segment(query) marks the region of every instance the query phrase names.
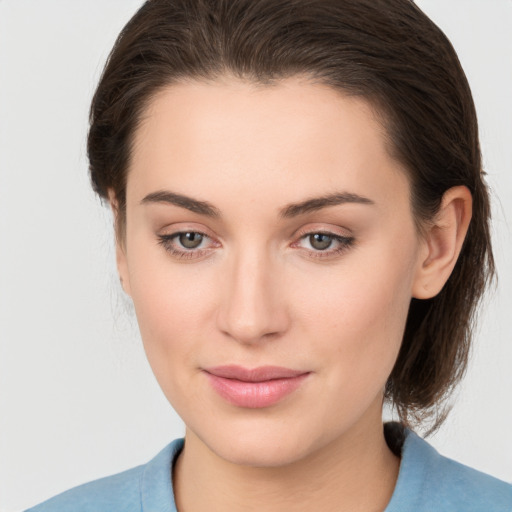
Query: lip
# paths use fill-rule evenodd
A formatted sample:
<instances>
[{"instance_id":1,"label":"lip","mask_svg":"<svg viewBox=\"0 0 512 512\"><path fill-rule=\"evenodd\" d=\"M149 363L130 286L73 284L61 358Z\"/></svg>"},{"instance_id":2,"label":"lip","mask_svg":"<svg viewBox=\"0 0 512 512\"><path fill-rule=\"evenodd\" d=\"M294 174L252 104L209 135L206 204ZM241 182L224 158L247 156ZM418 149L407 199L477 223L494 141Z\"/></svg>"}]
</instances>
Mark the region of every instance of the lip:
<instances>
[{"instance_id":1,"label":"lip","mask_svg":"<svg viewBox=\"0 0 512 512\"><path fill-rule=\"evenodd\" d=\"M203 370L208 378L210 385L219 395L233 405L248 408L261 408L268 407L279 402L298 388L311 372L275 366L265 366L249 369L234 365L208 367Z\"/></svg>"}]
</instances>

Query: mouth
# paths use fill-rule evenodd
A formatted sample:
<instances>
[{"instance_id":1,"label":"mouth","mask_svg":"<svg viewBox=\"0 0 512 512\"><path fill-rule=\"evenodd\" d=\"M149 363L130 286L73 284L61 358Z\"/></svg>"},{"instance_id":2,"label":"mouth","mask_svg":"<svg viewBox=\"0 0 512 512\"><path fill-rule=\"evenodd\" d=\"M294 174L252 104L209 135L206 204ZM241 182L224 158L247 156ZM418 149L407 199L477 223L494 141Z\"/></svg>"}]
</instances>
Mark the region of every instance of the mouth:
<instances>
[{"instance_id":1,"label":"mouth","mask_svg":"<svg viewBox=\"0 0 512 512\"><path fill-rule=\"evenodd\" d=\"M239 407L248 408L261 408L268 407L277 403L296 390L311 373L277 366L265 366L249 369L234 365L207 368L203 370L208 379L211 386L220 396L228 402Z\"/></svg>"}]
</instances>

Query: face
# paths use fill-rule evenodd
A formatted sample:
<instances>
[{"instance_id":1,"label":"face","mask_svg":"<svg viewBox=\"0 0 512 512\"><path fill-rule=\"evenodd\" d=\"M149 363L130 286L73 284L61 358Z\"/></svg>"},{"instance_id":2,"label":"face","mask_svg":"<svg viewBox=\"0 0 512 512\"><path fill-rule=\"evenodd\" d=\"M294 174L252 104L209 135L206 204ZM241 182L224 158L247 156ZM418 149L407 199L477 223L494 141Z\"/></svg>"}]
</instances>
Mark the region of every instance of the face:
<instances>
[{"instance_id":1,"label":"face","mask_svg":"<svg viewBox=\"0 0 512 512\"><path fill-rule=\"evenodd\" d=\"M382 128L369 105L362 99L348 98L326 86L294 78L263 88L227 78L214 83L173 84L155 96L136 134L127 183L126 239L118 249L118 266L126 290L133 300L147 356L162 390L187 425L187 434L226 460L242 464L276 466L296 461L380 420L384 386L398 354L412 291L423 254L423 244L416 232L411 210L408 178L388 154Z\"/></svg>"}]
</instances>

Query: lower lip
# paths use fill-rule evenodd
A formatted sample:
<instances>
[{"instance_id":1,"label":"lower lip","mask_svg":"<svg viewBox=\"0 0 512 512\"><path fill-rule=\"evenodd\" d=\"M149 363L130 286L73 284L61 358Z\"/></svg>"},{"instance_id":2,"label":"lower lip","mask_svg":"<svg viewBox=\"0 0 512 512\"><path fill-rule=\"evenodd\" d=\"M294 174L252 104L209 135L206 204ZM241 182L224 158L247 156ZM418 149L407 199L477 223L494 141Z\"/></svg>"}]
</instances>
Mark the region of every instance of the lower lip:
<instances>
[{"instance_id":1,"label":"lower lip","mask_svg":"<svg viewBox=\"0 0 512 512\"><path fill-rule=\"evenodd\" d=\"M309 374L309 373L302 374L295 377L276 379L258 382L249 382L226 378L214 375L206 372L213 389L222 397L230 403L239 407L252 408L262 408L270 406L277 403L297 389Z\"/></svg>"}]
</instances>

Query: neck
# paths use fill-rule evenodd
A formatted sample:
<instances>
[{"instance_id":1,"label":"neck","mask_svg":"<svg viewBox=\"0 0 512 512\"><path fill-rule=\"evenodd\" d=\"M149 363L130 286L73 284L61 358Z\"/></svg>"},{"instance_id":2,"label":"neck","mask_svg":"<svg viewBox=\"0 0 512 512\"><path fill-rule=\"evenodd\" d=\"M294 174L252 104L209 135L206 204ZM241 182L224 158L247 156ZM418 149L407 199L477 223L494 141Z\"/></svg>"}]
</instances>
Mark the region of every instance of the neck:
<instances>
[{"instance_id":1,"label":"neck","mask_svg":"<svg viewBox=\"0 0 512 512\"><path fill-rule=\"evenodd\" d=\"M185 446L176 463L174 470L174 488L177 508L188 512L211 511L247 512L264 510L268 512L291 510L299 512L317 510L325 511L382 512L391 498L398 474L400 460L389 450L384 437L381 421L362 427L358 425L335 440L298 461L279 467L256 467L234 464L218 456L211 450L191 431L187 431Z\"/></svg>"}]
</instances>

